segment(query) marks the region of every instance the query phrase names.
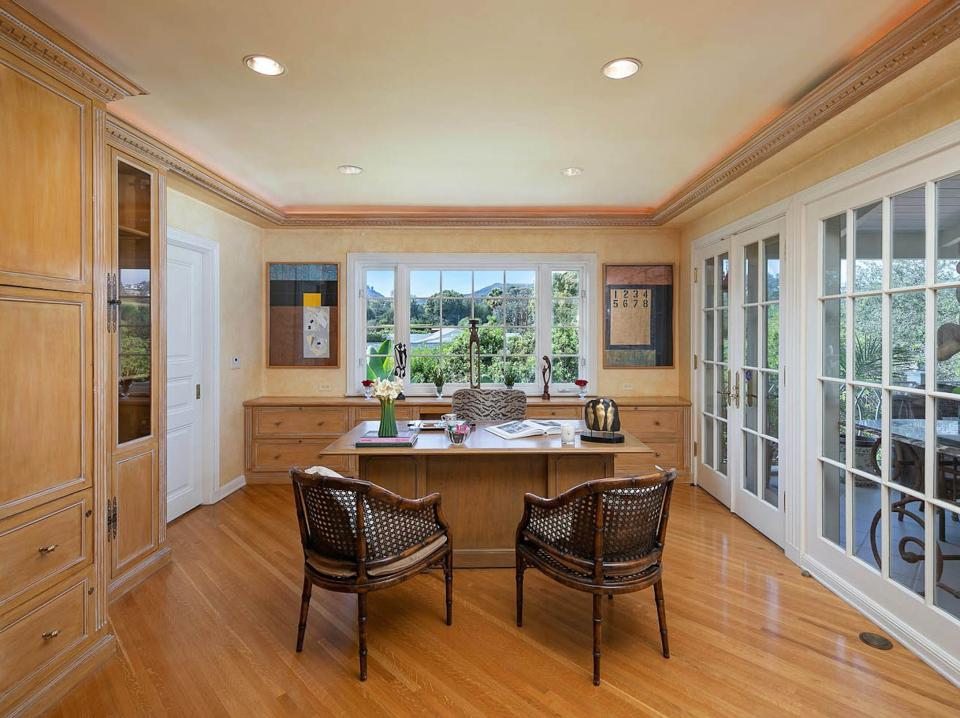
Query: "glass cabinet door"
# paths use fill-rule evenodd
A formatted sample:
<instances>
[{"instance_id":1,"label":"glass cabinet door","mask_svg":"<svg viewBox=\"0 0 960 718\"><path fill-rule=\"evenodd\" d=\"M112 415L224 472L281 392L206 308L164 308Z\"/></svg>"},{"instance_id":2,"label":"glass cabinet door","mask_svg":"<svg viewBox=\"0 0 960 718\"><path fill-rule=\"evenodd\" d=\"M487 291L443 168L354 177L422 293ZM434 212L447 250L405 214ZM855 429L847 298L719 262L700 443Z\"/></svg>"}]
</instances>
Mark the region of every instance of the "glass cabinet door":
<instances>
[{"instance_id":1,"label":"glass cabinet door","mask_svg":"<svg viewBox=\"0 0 960 718\"><path fill-rule=\"evenodd\" d=\"M152 375L151 271L152 193L153 175L122 161L117 161L116 251L117 255L114 295L117 350L117 444L123 444L151 435Z\"/></svg>"}]
</instances>

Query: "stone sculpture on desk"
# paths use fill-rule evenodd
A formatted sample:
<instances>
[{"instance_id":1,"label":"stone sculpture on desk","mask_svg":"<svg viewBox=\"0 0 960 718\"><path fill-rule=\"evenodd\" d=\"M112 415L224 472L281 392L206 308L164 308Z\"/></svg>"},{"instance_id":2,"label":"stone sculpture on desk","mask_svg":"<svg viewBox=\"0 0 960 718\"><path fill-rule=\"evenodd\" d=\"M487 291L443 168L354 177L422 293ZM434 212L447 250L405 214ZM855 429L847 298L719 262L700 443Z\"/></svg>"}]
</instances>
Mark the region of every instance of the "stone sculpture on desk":
<instances>
[{"instance_id":1,"label":"stone sculpture on desk","mask_svg":"<svg viewBox=\"0 0 960 718\"><path fill-rule=\"evenodd\" d=\"M607 398L598 398L587 402L584 408L584 421L586 429L581 436L582 441L601 443L624 443L624 435L619 431L621 427L617 403L613 399Z\"/></svg>"},{"instance_id":2,"label":"stone sculpture on desk","mask_svg":"<svg viewBox=\"0 0 960 718\"><path fill-rule=\"evenodd\" d=\"M543 366L541 371L543 380L543 385L544 387L541 399L547 401L551 399L549 387L552 376L552 363L548 355L543 355Z\"/></svg>"}]
</instances>

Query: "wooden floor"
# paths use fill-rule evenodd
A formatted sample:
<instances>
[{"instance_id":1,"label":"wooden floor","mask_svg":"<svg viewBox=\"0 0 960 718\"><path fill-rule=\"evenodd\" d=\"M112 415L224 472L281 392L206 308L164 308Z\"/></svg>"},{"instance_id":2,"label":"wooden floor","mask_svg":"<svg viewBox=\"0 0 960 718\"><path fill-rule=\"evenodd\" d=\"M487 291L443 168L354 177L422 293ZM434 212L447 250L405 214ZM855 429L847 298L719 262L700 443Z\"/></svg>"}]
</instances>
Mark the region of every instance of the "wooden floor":
<instances>
[{"instance_id":1,"label":"wooden floor","mask_svg":"<svg viewBox=\"0 0 960 718\"><path fill-rule=\"evenodd\" d=\"M406 715L507 716L511 715L634 716L960 716L960 692L899 645L887 653L866 647L856 637L871 624L794 566L775 547L700 490L684 485L676 490L666 553L664 583L672 658L662 659L652 590L604 602L603 685L591 685L591 598L527 571L524 629L514 625L514 575L512 570L459 570L455 576L454 627L443 625L443 586L440 573L421 576L399 587L370 595L369 606L369 681L357 681L355 597L315 589L303 654L294 651L302 570L292 496L285 486L248 487L214 506L197 509L169 526L174 561L110 608L121 650L105 667L66 696L50 716L397 716Z\"/></svg>"}]
</instances>

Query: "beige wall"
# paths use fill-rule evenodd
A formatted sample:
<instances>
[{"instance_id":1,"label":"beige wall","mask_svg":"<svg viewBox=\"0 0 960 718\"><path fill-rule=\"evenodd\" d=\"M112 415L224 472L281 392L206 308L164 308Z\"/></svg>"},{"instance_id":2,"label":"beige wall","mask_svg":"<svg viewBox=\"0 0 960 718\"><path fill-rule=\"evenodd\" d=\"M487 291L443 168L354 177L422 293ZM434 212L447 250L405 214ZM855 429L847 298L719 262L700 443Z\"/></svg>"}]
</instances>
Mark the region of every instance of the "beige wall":
<instances>
[{"instance_id":1,"label":"beige wall","mask_svg":"<svg viewBox=\"0 0 960 718\"><path fill-rule=\"evenodd\" d=\"M931 91L828 147L822 151L778 174L772 179L748 191L736 193L737 184L750 185L749 173L730 186L733 199L705 214L681 224L680 260L683 271L679 286L680 326L678 346L680 395L690 398L690 342L689 317L691 296L689 271L691 243L698 238L809 187L960 119L960 79L955 79ZM828 122L824 127L825 133L830 131Z\"/></svg>"},{"instance_id":2,"label":"beige wall","mask_svg":"<svg viewBox=\"0 0 960 718\"><path fill-rule=\"evenodd\" d=\"M220 246L220 485L225 484L243 473L243 400L262 394L263 355L260 329L262 308L261 242L263 230L197 199L171 189L167 193L167 226L217 242ZM240 369L230 369L230 359L235 356L240 357Z\"/></svg>"},{"instance_id":3,"label":"beige wall","mask_svg":"<svg viewBox=\"0 0 960 718\"><path fill-rule=\"evenodd\" d=\"M679 232L671 228L644 229L403 229L342 229L266 230L263 244L263 261L314 261L339 262L345 273L347 252L400 252L527 253L546 252L593 253L597 255L598 275L603 263L676 263L679 258ZM341 328L341 369L265 369L263 392L269 395L317 395L342 396L346 389L345 351L346 321ZM634 370L604 370L598 369L598 393L620 395L677 395L680 389L678 368ZM599 296L601 278L597 276L594 296ZM602 336L596 331L598 357ZM594 312L593 321L600 321L599 310Z\"/></svg>"}]
</instances>

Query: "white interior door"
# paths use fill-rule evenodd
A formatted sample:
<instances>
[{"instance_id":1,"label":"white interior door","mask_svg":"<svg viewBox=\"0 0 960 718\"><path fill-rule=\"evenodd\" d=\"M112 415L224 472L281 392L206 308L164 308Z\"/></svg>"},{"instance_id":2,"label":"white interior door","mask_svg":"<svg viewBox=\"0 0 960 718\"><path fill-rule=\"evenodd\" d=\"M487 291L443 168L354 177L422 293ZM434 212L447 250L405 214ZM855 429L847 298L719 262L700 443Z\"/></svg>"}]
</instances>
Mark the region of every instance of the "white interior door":
<instances>
[{"instance_id":1,"label":"white interior door","mask_svg":"<svg viewBox=\"0 0 960 718\"><path fill-rule=\"evenodd\" d=\"M202 321L203 315L203 254L199 251L171 243L168 247L167 258L167 479L168 522L198 505L203 501L202 485L203 459L203 389L201 380L203 365Z\"/></svg>"},{"instance_id":2,"label":"white interior door","mask_svg":"<svg viewBox=\"0 0 960 718\"><path fill-rule=\"evenodd\" d=\"M699 277L695 290L698 301L696 380L698 434L697 483L780 546L784 541L783 490L779 469L780 385L780 296L783 225L778 220L715 243L694 255Z\"/></svg>"}]
</instances>

